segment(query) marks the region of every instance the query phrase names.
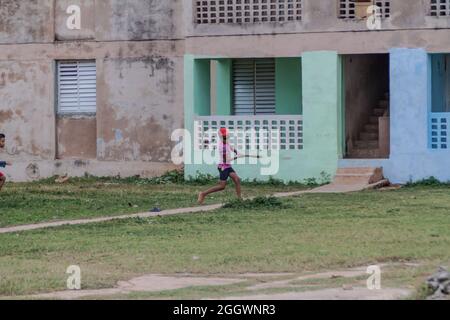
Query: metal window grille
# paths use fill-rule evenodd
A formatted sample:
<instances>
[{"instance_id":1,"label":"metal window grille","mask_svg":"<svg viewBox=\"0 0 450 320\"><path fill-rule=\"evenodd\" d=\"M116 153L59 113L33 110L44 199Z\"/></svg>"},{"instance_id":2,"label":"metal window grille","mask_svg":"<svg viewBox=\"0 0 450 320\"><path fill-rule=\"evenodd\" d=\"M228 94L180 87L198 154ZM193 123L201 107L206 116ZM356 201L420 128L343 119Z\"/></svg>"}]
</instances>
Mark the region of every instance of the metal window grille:
<instances>
[{"instance_id":1,"label":"metal window grille","mask_svg":"<svg viewBox=\"0 0 450 320\"><path fill-rule=\"evenodd\" d=\"M273 22L282 22L297 21L301 20L302 14L302 0L195 0L195 20L196 24L221 24L232 23L243 24Z\"/></svg>"},{"instance_id":2,"label":"metal window grille","mask_svg":"<svg viewBox=\"0 0 450 320\"><path fill-rule=\"evenodd\" d=\"M240 59L233 62L233 102L235 115L266 115L275 114L276 110L275 95L275 63L274 59Z\"/></svg>"},{"instance_id":3,"label":"metal window grille","mask_svg":"<svg viewBox=\"0 0 450 320\"><path fill-rule=\"evenodd\" d=\"M61 61L57 63L58 95L58 107L57 109L59 114L88 113L96 113L96 65L95 61Z\"/></svg>"},{"instance_id":4,"label":"metal window grille","mask_svg":"<svg viewBox=\"0 0 450 320\"><path fill-rule=\"evenodd\" d=\"M355 19L359 17L357 17L356 2L363 2L365 1L347 0L339 0L339 19ZM370 2L374 5L378 6L381 10L379 12L382 18L390 18L390 0L379 1L373 0L369 0L365 2Z\"/></svg>"},{"instance_id":5,"label":"metal window grille","mask_svg":"<svg viewBox=\"0 0 450 320\"><path fill-rule=\"evenodd\" d=\"M430 15L433 16L439 17L444 16L450 16L450 0L431 0L430 5Z\"/></svg>"}]
</instances>

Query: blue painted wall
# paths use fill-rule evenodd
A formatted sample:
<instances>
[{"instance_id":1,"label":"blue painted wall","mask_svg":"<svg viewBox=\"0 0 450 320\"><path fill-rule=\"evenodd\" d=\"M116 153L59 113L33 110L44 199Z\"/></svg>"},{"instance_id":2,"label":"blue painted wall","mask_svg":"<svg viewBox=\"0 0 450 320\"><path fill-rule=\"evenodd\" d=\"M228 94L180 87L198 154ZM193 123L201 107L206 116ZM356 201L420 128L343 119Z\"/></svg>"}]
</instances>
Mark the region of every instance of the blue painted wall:
<instances>
[{"instance_id":1,"label":"blue painted wall","mask_svg":"<svg viewBox=\"0 0 450 320\"><path fill-rule=\"evenodd\" d=\"M428 122L430 113L432 109L432 100L437 93L433 91L432 81L433 67L437 62L423 49L397 48L390 50L390 80L391 86L390 90L391 100L391 155L389 160L340 160L339 167L355 166L359 167L370 166L380 166L384 168L385 175L391 182L398 183L421 180L433 176L442 181L450 181L450 150L433 150L429 148L428 137ZM439 90L435 87L434 91Z\"/></svg>"}]
</instances>

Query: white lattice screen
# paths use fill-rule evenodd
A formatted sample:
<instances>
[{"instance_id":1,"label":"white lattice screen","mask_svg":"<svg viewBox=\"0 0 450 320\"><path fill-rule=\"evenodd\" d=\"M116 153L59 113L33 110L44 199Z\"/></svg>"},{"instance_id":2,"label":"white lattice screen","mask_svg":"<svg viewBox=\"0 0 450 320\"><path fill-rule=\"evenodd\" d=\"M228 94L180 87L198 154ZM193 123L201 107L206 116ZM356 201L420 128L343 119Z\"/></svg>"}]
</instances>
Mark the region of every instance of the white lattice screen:
<instances>
[{"instance_id":1,"label":"white lattice screen","mask_svg":"<svg viewBox=\"0 0 450 320\"><path fill-rule=\"evenodd\" d=\"M302 0L195 0L195 8L196 14L195 23L200 24L247 23L282 22L295 21L301 20L302 12Z\"/></svg>"},{"instance_id":2,"label":"white lattice screen","mask_svg":"<svg viewBox=\"0 0 450 320\"><path fill-rule=\"evenodd\" d=\"M339 0L339 18L344 19L357 19L357 13L356 2L358 1L352 0ZM379 12L382 18L386 18L390 17L390 0L376 1L377 0L371 1L370 0L366 2L371 2L375 5L379 7Z\"/></svg>"},{"instance_id":3,"label":"white lattice screen","mask_svg":"<svg viewBox=\"0 0 450 320\"><path fill-rule=\"evenodd\" d=\"M431 0L431 4L430 11L431 16L438 16L436 17L443 16L450 16L450 0Z\"/></svg>"},{"instance_id":4,"label":"white lattice screen","mask_svg":"<svg viewBox=\"0 0 450 320\"><path fill-rule=\"evenodd\" d=\"M303 116L291 116L209 116L198 117L194 119L195 148L198 150L211 150L217 148L218 138L218 132L221 127L226 127L230 132L229 142L240 152L260 150L299 150L303 149Z\"/></svg>"},{"instance_id":5,"label":"white lattice screen","mask_svg":"<svg viewBox=\"0 0 450 320\"><path fill-rule=\"evenodd\" d=\"M450 140L450 113L432 113L430 121L429 135L430 141L430 145L432 149L450 149L449 138Z\"/></svg>"}]
</instances>

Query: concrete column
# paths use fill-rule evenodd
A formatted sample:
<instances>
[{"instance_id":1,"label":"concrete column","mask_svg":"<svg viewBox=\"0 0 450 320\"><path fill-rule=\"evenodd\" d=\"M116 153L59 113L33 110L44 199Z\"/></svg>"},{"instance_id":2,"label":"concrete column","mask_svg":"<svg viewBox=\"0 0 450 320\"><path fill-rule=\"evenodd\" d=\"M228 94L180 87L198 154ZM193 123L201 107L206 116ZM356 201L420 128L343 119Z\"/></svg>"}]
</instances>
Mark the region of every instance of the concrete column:
<instances>
[{"instance_id":1,"label":"concrete column","mask_svg":"<svg viewBox=\"0 0 450 320\"><path fill-rule=\"evenodd\" d=\"M341 66L340 59L336 52L320 51L316 52L305 52L302 58L303 117L304 139L304 154L302 160L307 166L308 173L312 176L318 176L322 171L331 175L335 174L337 167L338 160L341 156L342 127L341 76Z\"/></svg>"},{"instance_id":2,"label":"concrete column","mask_svg":"<svg viewBox=\"0 0 450 320\"><path fill-rule=\"evenodd\" d=\"M216 78L216 97L217 115L227 116L232 115L233 110L232 109L232 59L217 59Z\"/></svg>"},{"instance_id":3,"label":"concrete column","mask_svg":"<svg viewBox=\"0 0 450 320\"><path fill-rule=\"evenodd\" d=\"M415 49L398 48L390 50L390 65L391 79L390 84L391 108L391 157L395 158L404 155L409 155L426 153L428 148L428 114L430 106L430 74L429 57L427 53L424 49Z\"/></svg>"}]
</instances>

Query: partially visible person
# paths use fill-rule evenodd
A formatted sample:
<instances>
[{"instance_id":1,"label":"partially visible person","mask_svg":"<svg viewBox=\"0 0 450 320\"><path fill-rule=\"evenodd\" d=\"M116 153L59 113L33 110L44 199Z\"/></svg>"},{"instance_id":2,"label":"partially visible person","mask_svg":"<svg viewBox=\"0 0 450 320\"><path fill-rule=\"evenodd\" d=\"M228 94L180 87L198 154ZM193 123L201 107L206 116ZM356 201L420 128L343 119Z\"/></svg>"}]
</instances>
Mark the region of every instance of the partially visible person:
<instances>
[{"instance_id":1,"label":"partially visible person","mask_svg":"<svg viewBox=\"0 0 450 320\"><path fill-rule=\"evenodd\" d=\"M6 137L4 134L0 133L0 149L5 149ZM0 191L1 191L6 181L6 178L4 174L0 171ZM11 163L6 161L1 161L0 159L0 168L4 168L11 165Z\"/></svg>"}]
</instances>

